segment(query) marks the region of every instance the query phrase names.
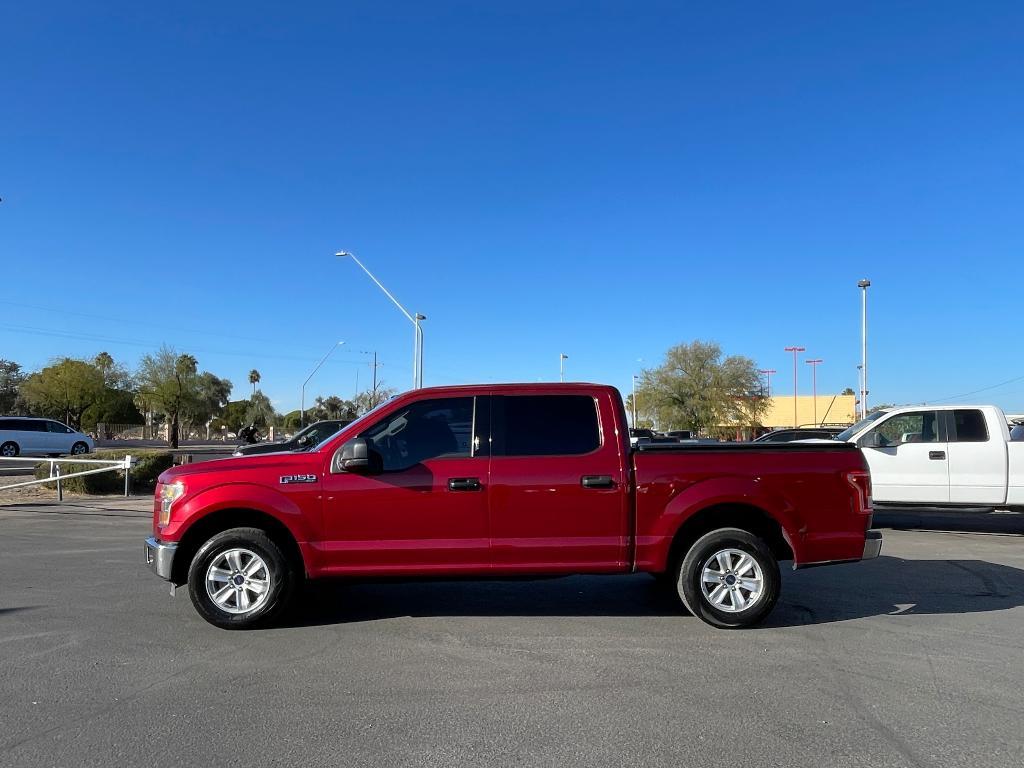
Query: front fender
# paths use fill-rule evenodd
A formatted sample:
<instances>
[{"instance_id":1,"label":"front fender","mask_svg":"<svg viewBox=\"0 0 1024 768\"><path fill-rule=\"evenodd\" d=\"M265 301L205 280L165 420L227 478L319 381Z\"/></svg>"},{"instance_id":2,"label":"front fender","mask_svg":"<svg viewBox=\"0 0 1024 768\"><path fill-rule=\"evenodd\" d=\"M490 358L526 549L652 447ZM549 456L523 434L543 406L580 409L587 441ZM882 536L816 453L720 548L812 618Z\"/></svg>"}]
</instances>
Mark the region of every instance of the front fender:
<instances>
[{"instance_id":1,"label":"front fender","mask_svg":"<svg viewBox=\"0 0 1024 768\"><path fill-rule=\"evenodd\" d=\"M241 482L216 485L199 491L174 507L169 525L159 531L160 538L173 541L180 540L193 524L215 512L228 509L250 509L273 517L285 526L300 545L314 539L309 518L295 502L285 494L264 485Z\"/></svg>"}]
</instances>

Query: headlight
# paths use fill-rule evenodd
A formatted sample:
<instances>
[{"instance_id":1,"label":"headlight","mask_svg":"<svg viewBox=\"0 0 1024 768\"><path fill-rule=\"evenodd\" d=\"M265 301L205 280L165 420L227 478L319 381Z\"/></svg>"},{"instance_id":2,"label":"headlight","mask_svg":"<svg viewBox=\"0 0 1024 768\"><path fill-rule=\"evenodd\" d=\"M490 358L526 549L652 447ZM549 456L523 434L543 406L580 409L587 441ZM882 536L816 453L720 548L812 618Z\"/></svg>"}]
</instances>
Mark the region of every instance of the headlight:
<instances>
[{"instance_id":1,"label":"headlight","mask_svg":"<svg viewBox=\"0 0 1024 768\"><path fill-rule=\"evenodd\" d=\"M159 518L159 525L165 526L169 523L172 504L185 493L185 487L183 482L178 481L176 482L160 486L159 492L159 496L161 503Z\"/></svg>"}]
</instances>

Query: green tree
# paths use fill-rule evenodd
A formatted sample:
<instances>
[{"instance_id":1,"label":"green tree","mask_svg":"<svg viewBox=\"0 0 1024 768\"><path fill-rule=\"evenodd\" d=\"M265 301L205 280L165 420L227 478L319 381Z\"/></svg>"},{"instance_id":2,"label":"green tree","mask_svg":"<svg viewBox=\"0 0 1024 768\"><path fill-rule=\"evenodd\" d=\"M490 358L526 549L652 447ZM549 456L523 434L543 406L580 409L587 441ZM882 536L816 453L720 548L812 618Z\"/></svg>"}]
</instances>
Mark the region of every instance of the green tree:
<instances>
[{"instance_id":1,"label":"green tree","mask_svg":"<svg viewBox=\"0 0 1024 768\"><path fill-rule=\"evenodd\" d=\"M757 366L752 359L741 356L724 357L718 343L697 341L669 348L662 366L643 372L637 391L638 402L646 403L645 412L653 412L661 427L687 429L708 434L724 434L734 431L736 425L757 427L768 405L761 393L762 388Z\"/></svg>"},{"instance_id":2,"label":"green tree","mask_svg":"<svg viewBox=\"0 0 1024 768\"><path fill-rule=\"evenodd\" d=\"M101 352L92 361L93 366L100 372L103 382L104 390L101 397L83 413L81 427L90 431L94 430L99 423L108 424L141 424L144 418L133 400L135 395L135 383L131 375L125 367L115 362L112 356L106 352Z\"/></svg>"},{"instance_id":3,"label":"green tree","mask_svg":"<svg viewBox=\"0 0 1024 768\"><path fill-rule=\"evenodd\" d=\"M92 362L69 358L62 358L28 377L21 388L21 393L32 412L48 417L62 419L76 428L81 425L83 413L91 406L101 401L105 393L105 388L102 373Z\"/></svg>"},{"instance_id":4,"label":"green tree","mask_svg":"<svg viewBox=\"0 0 1024 768\"><path fill-rule=\"evenodd\" d=\"M357 416L361 416L381 404L389 400L397 394L397 389L385 386L382 382L377 385L376 389L369 389L356 395L352 401Z\"/></svg>"},{"instance_id":5,"label":"green tree","mask_svg":"<svg viewBox=\"0 0 1024 768\"><path fill-rule=\"evenodd\" d=\"M178 448L180 419L183 413L196 408L200 395L199 387L198 364L196 358L188 354L177 354L171 347L164 346L154 355L147 355L142 358L138 375L140 388L153 408L165 414L169 422L168 441L171 448Z\"/></svg>"},{"instance_id":6,"label":"green tree","mask_svg":"<svg viewBox=\"0 0 1024 768\"><path fill-rule=\"evenodd\" d=\"M253 369L249 372L248 379L249 383L253 386L253 394L257 393L256 392L257 385L261 380L261 376L258 370Z\"/></svg>"},{"instance_id":7,"label":"green tree","mask_svg":"<svg viewBox=\"0 0 1024 768\"><path fill-rule=\"evenodd\" d=\"M329 419L354 419L357 415L356 405L352 402L335 395L325 397L317 397L313 407L307 414L306 422L311 423L315 421Z\"/></svg>"},{"instance_id":8,"label":"green tree","mask_svg":"<svg viewBox=\"0 0 1024 768\"><path fill-rule=\"evenodd\" d=\"M225 405L220 414L213 422L212 428L216 430L220 430L221 426L225 427L228 431L237 433L245 423L246 415L251 401L245 400L230 401Z\"/></svg>"},{"instance_id":9,"label":"green tree","mask_svg":"<svg viewBox=\"0 0 1024 768\"><path fill-rule=\"evenodd\" d=\"M856 395L855 391L851 388L847 386L840 394L845 396Z\"/></svg>"},{"instance_id":10,"label":"green tree","mask_svg":"<svg viewBox=\"0 0 1024 768\"><path fill-rule=\"evenodd\" d=\"M21 387L26 377L18 363L0 358L0 415L14 414Z\"/></svg>"},{"instance_id":11,"label":"green tree","mask_svg":"<svg viewBox=\"0 0 1024 768\"><path fill-rule=\"evenodd\" d=\"M206 437L209 439L211 426L214 419L221 415L228 403L233 386L230 380L220 378L209 372L203 372L198 375L196 382L196 398L183 413L189 426L206 425Z\"/></svg>"},{"instance_id":12,"label":"green tree","mask_svg":"<svg viewBox=\"0 0 1024 768\"><path fill-rule=\"evenodd\" d=\"M254 424L259 427L265 428L275 423L277 416L276 412L269 398L263 392L254 392L248 403L248 408L246 409L244 422Z\"/></svg>"}]
</instances>

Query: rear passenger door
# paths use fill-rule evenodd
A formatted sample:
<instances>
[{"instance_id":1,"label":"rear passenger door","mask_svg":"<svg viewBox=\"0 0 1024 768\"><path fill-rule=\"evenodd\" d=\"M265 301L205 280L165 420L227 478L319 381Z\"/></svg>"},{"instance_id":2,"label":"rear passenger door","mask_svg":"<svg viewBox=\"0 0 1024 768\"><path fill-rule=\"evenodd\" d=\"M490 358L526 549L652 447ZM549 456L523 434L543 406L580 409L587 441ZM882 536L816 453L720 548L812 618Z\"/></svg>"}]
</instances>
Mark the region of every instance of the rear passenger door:
<instances>
[{"instance_id":1,"label":"rear passenger door","mask_svg":"<svg viewBox=\"0 0 1024 768\"><path fill-rule=\"evenodd\" d=\"M1005 501L1007 488L1007 451L1002 435L991 435L987 425L985 415L980 409L956 409L945 412L949 437L948 451L950 486L950 502L955 503L1000 504Z\"/></svg>"},{"instance_id":2,"label":"rear passenger door","mask_svg":"<svg viewBox=\"0 0 1024 768\"><path fill-rule=\"evenodd\" d=\"M45 421L33 419L18 419L14 421L16 432L15 441L19 444L21 453L39 454L46 451L47 439Z\"/></svg>"},{"instance_id":3,"label":"rear passenger door","mask_svg":"<svg viewBox=\"0 0 1024 768\"><path fill-rule=\"evenodd\" d=\"M627 568L628 480L614 427L614 415L610 399L581 394L526 394L492 396L493 437L489 507L491 558L494 570L514 572L610 572Z\"/></svg>"}]
</instances>

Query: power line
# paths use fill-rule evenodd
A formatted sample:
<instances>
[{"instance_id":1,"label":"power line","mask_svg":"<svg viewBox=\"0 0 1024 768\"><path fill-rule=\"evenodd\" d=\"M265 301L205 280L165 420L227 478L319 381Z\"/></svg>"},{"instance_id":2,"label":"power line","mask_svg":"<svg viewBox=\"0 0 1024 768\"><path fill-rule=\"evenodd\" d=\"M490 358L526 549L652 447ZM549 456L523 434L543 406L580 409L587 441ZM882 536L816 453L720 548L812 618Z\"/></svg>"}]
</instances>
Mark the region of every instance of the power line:
<instances>
[{"instance_id":1,"label":"power line","mask_svg":"<svg viewBox=\"0 0 1024 768\"><path fill-rule=\"evenodd\" d=\"M149 349L153 349L156 345L151 341L146 341L113 337L98 334L78 333L36 327L32 326L0 325L0 330L59 338L89 341L101 344L134 346ZM262 351L256 352L205 348L188 346L189 351L194 353L216 355L300 362L308 362L308 357L296 355L269 354ZM343 358L336 358L333 363L361 364L363 361Z\"/></svg>"},{"instance_id":2,"label":"power line","mask_svg":"<svg viewBox=\"0 0 1024 768\"><path fill-rule=\"evenodd\" d=\"M998 388L1019 381L1024 380L1024 374L1007 380L1000 383L988 386L968 392L956 395L933 399L928 401L924 401L925 404L932 401L932 403L959 399L983 392Z\"/></svg>"}]
</instances>

